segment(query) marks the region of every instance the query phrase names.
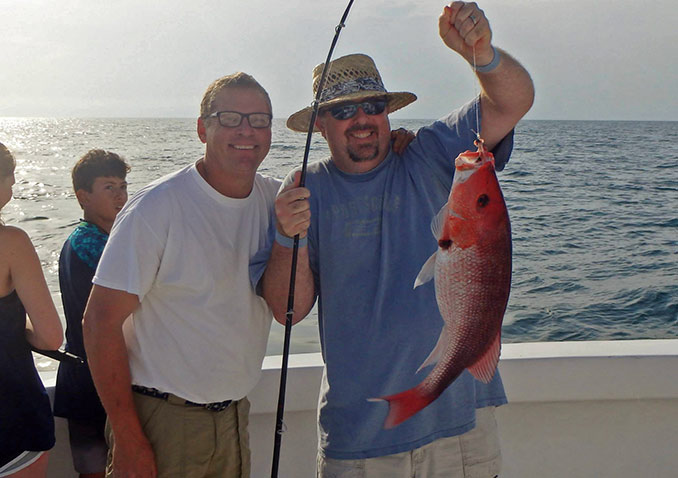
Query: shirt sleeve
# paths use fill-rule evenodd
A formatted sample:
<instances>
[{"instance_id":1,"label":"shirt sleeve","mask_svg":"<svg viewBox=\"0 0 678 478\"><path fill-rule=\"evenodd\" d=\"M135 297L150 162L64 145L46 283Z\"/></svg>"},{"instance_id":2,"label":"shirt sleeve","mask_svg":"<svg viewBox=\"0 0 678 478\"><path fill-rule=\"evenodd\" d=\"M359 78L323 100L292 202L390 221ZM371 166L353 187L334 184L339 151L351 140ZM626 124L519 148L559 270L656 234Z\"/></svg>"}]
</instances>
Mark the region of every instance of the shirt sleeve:
<instances>
[{"instance_id":1,"label":"shirt sleeve","mask_svg":"<svg viewBox=\"0 0 678 478\"><path fill-rule=\"evenodd\" d=\"M495 169L498 171L502 171L508 162L510 158L514 143L514 134L515 130L511 130L499 143L492 151L495 159Z\"/></svg>"},{"instance_id":2,"label":"shirt sleeve","mask_svg":"<svg viewBox=\"0 0 678 478\"><path fill-rule=\"evenodd\" d=\"M249 267L250 282L253 288L258 295L262 294L260 283L262 277L265 271L274 241L276 229L276 222L275 209L272 203L269 211L269 224L265 244L262 248L258 250L250 260ZM272 197L271 201L274 202L278 192L291 183L294 177L292 172L286 178L282 185L277 179L276 182L279 186L277 193Z\"/></svg>"},{"instance_id":3,"label":"shirt sleeve","mask_svg":"<svg viewBox=\"0 0 678 478\"><path fill-rule=\"evenodd\" d=\"M89 224L85 227L79 227L73 235L71 239L71 246L77 257L90 267L93 272L96 268L106 243L107 236L98 230L95 226Z\"/></svg>"},{"instance_id":4,"label":"shirt sleeve","mask_svg":"<svg viewBox=\"0 0 678 478\"><path fill-rule=\"evenodd\" d=\"M275 215L273 211L271 214L271 221L268 228L266 242L264 247L257 251L250 261L249 268L250 282L253 288L258 295L262 295L260 284L261 279L266 269L267 263L270 257L272 247L274 240L276 227L275 224Z\"/></svg>"},{"instance_id":5,"label":"shirt sleeve","mask_svg":"<svg viewBox=\"0 0 678 478\"><path fill-rule=\"evenodd\" d=\"M135 294L141 302L151 288L156 277L163 256L168 225L164 223L165 214L152 214L152 223L146 216L144 208L138 207L131 207L120 212L114 225L93 279L94 284Z\"/></svg>"},{"instance_id":6,"label":"shirt sleeve","mask_svg":"<svg viewBox=\"0 0 678 478\"><path fill-rule=\"evenodd\" d=\"M443 180L444 186L448 188L447 179L451 180L454 173L454 159L461 153L468 150L475 151L477 147L473 144L476 139L477 124L481 119L479 108L479 99L477 98L444 116L430 125L422 128L417 132L417 136L410 146L414 155L418 157L431 170L433 177ZM497 170L502 171L509 160L513 145L514 132L512 130L492 151L495 157L495 166ZM476 110L478 110L478 116L476 120Z\"/></svg>"}]
</instances>

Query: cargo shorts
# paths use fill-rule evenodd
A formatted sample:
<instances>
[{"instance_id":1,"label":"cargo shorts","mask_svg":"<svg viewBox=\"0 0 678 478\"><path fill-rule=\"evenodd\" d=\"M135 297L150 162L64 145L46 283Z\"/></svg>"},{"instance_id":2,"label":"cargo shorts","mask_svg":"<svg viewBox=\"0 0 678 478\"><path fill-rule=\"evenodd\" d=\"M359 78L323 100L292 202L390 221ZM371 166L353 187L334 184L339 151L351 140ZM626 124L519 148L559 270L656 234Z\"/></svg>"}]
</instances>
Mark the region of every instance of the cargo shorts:
<instances>
[{"instance_id":1,"label":"cargo shorts","mask_svg":"<svg viewBox=\"0 0 678 478\"><path fill-rule=\"evenodd\" d=\"M476 410L476 427L462 435L438 439L417 449L396 454L367 459L347 460L331 459L318 454L317 478L410 478L414 476L432 478L493 478L499 475L501 466L501 457L497 427L494 411L495 407L487 407Z\"/></svg>"}]
</instances>

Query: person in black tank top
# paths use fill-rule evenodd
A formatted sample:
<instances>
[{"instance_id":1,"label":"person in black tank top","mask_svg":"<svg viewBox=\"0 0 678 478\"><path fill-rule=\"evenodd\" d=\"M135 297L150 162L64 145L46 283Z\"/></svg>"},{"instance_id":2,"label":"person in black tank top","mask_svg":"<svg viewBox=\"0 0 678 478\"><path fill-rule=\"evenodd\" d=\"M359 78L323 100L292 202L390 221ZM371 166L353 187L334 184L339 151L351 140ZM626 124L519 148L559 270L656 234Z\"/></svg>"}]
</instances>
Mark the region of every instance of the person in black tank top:
<instances>
[{"instance_id":1,"label":"person in black tank top","mask_svg":"<svg viewBox=\"0 0 678 478\"><path fill-rule=\"evenodd\" d=\"M44 388L34 365L30 345L26 339L26 312L15 290L0 299L0 466L5 464L25 450L38 451L49 450L54 444L54 425L49 398Z\"/></svg>"},{"instance_id":2,"label":"person in black tank top","mask_svg":"<svg viewBox=\"0 0 678 478\"><path fill-rule=\"evenodd\" d=\"M23 230L4 224L0 219L0 465L0 475L9 476L20 470L30 470L34 476L44 476L47 466L47 453L42 453L52 448L55 442L54 423L49 399L33 362L31 347L46 350L56 350L63 342L63 330L44 277L38 256L29 238ZM13 156L0 142L0 210L11 200L15 163Z\"/></svg>"}]
</instances>

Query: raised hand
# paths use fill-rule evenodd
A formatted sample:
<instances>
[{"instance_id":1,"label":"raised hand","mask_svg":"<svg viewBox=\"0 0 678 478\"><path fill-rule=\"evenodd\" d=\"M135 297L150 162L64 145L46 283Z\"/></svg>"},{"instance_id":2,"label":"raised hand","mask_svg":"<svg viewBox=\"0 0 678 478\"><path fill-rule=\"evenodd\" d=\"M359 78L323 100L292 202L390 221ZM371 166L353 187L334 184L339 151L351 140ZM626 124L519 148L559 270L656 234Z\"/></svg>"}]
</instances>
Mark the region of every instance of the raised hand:
<instances>
[{"instance_id":1,"label":"raised hand","mask_svg":"<svg viewBox=\"0 0 678 478\"><path fill-rule=\"evenodd\" d=\"M439 34L444 43L451 49L463 56L469 63L473 63L473 49L475 46L476 63L480 65L491 63L493 56L493 51L491 47L492 34L489 23L484 13L475 2L468 2L456 1L445 7L439 18Z\"/></svg>"}]
</instances>

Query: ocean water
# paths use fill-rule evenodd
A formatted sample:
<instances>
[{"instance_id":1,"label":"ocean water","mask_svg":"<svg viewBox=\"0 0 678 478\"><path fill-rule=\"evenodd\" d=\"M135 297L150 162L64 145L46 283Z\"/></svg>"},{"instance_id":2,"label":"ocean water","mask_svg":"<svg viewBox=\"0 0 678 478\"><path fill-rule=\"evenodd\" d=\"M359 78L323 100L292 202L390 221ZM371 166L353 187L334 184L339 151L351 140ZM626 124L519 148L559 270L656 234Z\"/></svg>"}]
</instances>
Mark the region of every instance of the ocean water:
<instances>
[{"instance_id":1,"label":"ocean water","mask_svg":"<svg viewBox=\"0 0 678 478\"><path fill-rule=\"evenodd\" d=\"M503 342L566 341L678 338L678 122L522 121L516 129L515 148L511 161L499 177L511 215L514 249L512 291L502 330ZM58 282L58 257L61 246L82 215L71 187L70 170L77 159L90 148L110 149L124 156L133 168L128 178L131 193L154 179L199 159L203 148L195 133L195 119L72 119L0 118L0 138L15 154L17 161L15 197L2 211L4 221L25 228L37 248L55 303L62 314ZM274 120L272 148L260 171L281 178L302 160L306 135L286 130L283 120ZM292 353L319 351L316 311L292 329ZM274 322L267 353L272 355L281 354L283 328ZM317 135L312 144L310 161L327 156L325 141ZM415 130L430 120L392 120L392 126ZM53 369L56 365L51 359L35 357L40 369Z\"/></svg>"}]
</instances>

